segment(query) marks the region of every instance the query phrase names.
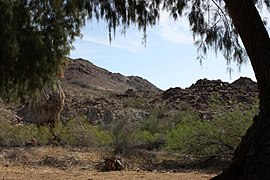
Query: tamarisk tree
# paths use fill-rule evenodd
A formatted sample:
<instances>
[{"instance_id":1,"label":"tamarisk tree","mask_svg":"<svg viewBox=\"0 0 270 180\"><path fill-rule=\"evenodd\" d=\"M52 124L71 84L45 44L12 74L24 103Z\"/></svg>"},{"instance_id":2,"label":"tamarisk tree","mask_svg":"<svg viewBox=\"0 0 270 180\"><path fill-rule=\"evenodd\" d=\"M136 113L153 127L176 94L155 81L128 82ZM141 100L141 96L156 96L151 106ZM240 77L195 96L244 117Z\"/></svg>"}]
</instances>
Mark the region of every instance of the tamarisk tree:
<instances>
[{"instance_id":1,"label":"tamarisk tree","mask_svg":"<svg viewBox=\"0 0 270 180\"><path fill-rule=\"evenodd\" d=\"M0 0L0 59L0 97L5 98L18 97L23 98L31 96L42 89L47 84L52 82L62 74L65 63L65 59L72 47L71 43L74 41L75 37L80 35L80 29L83 25L85 21L86 12L84 4L80 4L79 1L55 1L43 0L39 1L31 0Z\"/></svg>"}]
</instances>

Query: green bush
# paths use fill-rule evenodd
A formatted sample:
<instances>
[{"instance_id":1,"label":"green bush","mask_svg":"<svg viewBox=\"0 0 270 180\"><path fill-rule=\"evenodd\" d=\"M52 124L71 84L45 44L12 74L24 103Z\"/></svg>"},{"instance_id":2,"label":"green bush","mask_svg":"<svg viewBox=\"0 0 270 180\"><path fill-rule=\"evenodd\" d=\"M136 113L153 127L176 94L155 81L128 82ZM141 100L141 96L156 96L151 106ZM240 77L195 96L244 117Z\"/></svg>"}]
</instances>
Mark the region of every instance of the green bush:
<instances>
[{"instance_id":1,"label":"green bush","mask_svg":"<svg viewBox=\"0 0 270 180\"><path fill-rule=\"evenodd\" d=\"M112 145L113 139L112 141L112 136L110 132L103 130L99 127L94 126L90 124L85 120L69 120L67 123L57 122L53 128L47 125L38 127L34 124L14 125L8 122L3 120L3 115L0 119L1 120L0 127L0 146L5 146L9 147L18 146L23 146L27 145L32 138L36 139L39 145L46 145L52 143L57 143L61 145L80 146L105 146Z\"/></svg>"},{"instance_id":2,"label":"green bush","mask_svg":"<svg viewBox=\"0 0 270 180\"><path fill-rule=\"evenodd\" d=\"M224 112L214 117L213 121L201 121L196 119L192 120L181 121L177 126L169 131L166 135L166 143L165 148L169 150L175 150L186 154L205 155L226 155L230 157L239 143L242 137L245 133L247 129L251 124L256 111L252 110L242 111L236 110L233 112Z\"/></svg>"},{"instance_id":3,"label":"green bush","mask_svg":"<svg viewBox=\"0 0 270 180\"><path fill-rule=\"evenodd\" d=\"M70 120L65 124L61 122L57 123L53 131L58 140L61 144L75 146L93 146L108 145L112 144L112 137L110 133L105 131L104 131L99 127L94 126L85 120L77 120L74 119Z\"/></svg>"},{"instance_id":4,"label":"green bush","mask_svg":"<svg viewBox=\"0 0 270 180\"><path fill-rule=\"evenodd\" d=\"M165 118L159 119L156 114L151 114L149 118L144 121L141 126L141 130L148 132L152 134L164 132L164 131L167 127L167 123L166 120L163 119Z\"/></svg>"},{"instance_id":5,"label":"green bush","mask_svg":"<svg viewBox=\"0 0 270 180\"><path fill-rule=\"evenodd\" d=\"M157 134L152 134L151 132L144 130L145 131L140 131L136 132L135 136L134 138L138 141L139 141L143 144L151 144L156 141L159 134L155 133Z\"/></svg>"},{"instance_id":6,"label":"green bush","mask_svg":"<svg viewBox=\"0 0 270 180\"><path fill-rule=\"evenodd\" d=\"M0 127L0 145L3 146L24 146L27 142L29 139L33 137L33 129L35 129L35 127L33 126L29 126L25 127L21 126L15 126L10 124L6 122L1 122Z\"/></svg>"},{"instance_id":7,"label":"green bush","mask_svg":"<svg viewBox=\"0 0 270 180\"><path fill-rule=\"evenodd\" d=\"M53 133L52 135L51 130L49 126L41 126L37 128L36 128L33 135L37 140L39 145L46 145L50 143L53 138ZM28 125L23 125L26 126L30 126Z\"/></svg>"},{"instance_id":8,"label":"green bush","mask_svg":"<svg viewBox=\"0 0 270 180\"><path fill-rule=\"evenodd\" d=\"M140 130L136 132L134 136L134 142L135 142L137 146L142 147L149 149L154 149L161 148L164 144L164 138L162 134L156 133L152 134L151 132L144 130Z\"/></svg>"},{"instance_id":9,"label":"green bush","mask_svg":"<svg viewBox=\"0 0 270 180\"><path fill-rule=\"evenodd\" d=\"M174 128L169 131L166 135L166 142L165 149L175 150L180 152L182 153L193 153L193 149L191 147L198 142L195 141L195 137L200 135L208 130L209 128L206 124L200 121L195 121L194 119L194 122L186 121L180 123Z\"/></svg>"},{"instance_id":10,"label":"green bush","mask_svg":"<svg viewBox=\"0 0 270 180\"><path fill-rule=\"evenodd\" d=\"M102 130L100 127L97 127L91 126L91 131L93 134L95 141L96 142L98 146L108 146L113 144L113 140L112 133L111 133L107 131Z\"/></svg>"},{"instance_id":11,"label":"green bush","mask_svg":"<svg viewBox=\"0 0 270 180\"><path fill-rule=\"evenodd\" d=\"M37 140L39 145L46 145L56 141L59 145L82 146L113 146L117 152L122 152L130 148L137 146L153 149L163 147L167 150L173 151L177 151L184 154L197 155L226 155L230 157L248 128L251 124L253 118L256 113L256 106L252 109L244 111L240 107L232 112L230 111L221 113L220 106L212 106L212 108L219 108L219 114L216 114L211 121L204 121L200 119L199 115L184 105L182 108L184 110L176 112L168 111L165 106L160 108L150 110L150 116L143 121L130 122L132 118L124 117L118 119L105 127L91 125L86 119L72 119L66 122L60 122L56 123L54 128L47 126L42 126L38 127L32 124L26 124L22 126L15 126L10 123L6 114L0 113L0 146L25 146L34 136ZM216 100L213 95L212 99Z\"/></svg>"},{"instance_id":12,"label":"green bush","mask_svg":"<svg viewBox=\"0 0 270 180\"><path fill-rule=\"evenodd\" d=\"M134 140L135 133L138 131L138 126L136 123L132 122L130 122L130 119L126 117L119 117L119 119L111 123L109 128L112 135L113 141L113 146L115 150L116 153L119 153L124 152L135 145Z\"/></svg>"}]
</instances>

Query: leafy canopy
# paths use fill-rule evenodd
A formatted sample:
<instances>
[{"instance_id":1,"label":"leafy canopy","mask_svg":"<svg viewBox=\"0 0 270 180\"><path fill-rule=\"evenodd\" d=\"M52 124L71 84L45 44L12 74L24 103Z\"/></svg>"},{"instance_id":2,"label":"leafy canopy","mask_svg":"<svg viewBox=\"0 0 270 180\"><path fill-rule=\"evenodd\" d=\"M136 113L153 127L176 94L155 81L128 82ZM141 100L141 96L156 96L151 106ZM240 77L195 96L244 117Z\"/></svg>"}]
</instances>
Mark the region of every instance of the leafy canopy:
<instances>
[{"instance_id":1,"label":"leafy canopy","mask_svg":"<svg viewBox=\"0 0 270 180\"><path fill-rule=\"evenodd\" d=\"M228 14L225 4L223 0L110 0L106 1L98 0L89 0L87 3L88 17L91 18L102 19L106 21L108 25L109 35L110 41L112 37L112 31L115 35L116 27L122 27L123 32L131 25L137 26L139 30L142 30L144 34L143 37L145 41L146 37L147 27L153 26L157 23L162 11L168 11L173 18L177 20L181 17L185 17L189 20L191 32L193 33L194 41L198 49L198 58L201 62L210 49L216 52L221 52L227 61L228 65L233 61L237 62L238 65L242 64L247 58L246 52L241 43L238 32L235 28L231 19ZM270 0L251 0L260 8L267 7L269 10L270 4Z\"/></svg>"}]
</instances>

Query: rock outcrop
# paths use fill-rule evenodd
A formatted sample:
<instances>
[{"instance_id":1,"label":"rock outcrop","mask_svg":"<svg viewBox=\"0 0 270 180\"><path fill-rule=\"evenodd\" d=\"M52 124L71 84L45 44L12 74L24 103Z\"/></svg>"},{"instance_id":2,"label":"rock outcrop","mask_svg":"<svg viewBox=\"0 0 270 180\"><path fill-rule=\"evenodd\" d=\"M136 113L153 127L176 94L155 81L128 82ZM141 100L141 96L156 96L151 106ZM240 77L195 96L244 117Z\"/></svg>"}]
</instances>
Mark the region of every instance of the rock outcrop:
<instances>
[{"instance_id":1,"label":"rock outcrop","mask_svg":"<svg viewBox=\"0 0 270 180\"><path fill-rule=\"evenodd\" d=\"M232 111L241 103L243 107L249 109L253 104L258 95L256 83L251 80L251 79L242 77L232 83L223 82L220 80L212 80L202 79L193 84L188 88L184 89L178 88L173 88L169 89L163 93L159 101L164 102L169 106L169 109L174 109L178 110L183 103L189 104L193 108L200 113L202 118L209 118L209 113L211 117L214 112L210 112L211 106L215 106L219 107L223 109L232 110Z\"/></svg>"}]
</instances>

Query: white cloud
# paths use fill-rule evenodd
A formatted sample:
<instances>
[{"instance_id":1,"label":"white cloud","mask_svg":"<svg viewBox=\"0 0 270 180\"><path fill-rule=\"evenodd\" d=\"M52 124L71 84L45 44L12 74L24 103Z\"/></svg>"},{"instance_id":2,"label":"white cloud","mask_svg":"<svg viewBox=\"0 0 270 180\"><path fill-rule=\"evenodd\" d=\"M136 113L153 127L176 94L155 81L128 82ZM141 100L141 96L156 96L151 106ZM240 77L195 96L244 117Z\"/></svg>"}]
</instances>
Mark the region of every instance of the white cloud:
<instances>
[{"instance_id":1,"label":"white cloud","mask_svg":"<svg viewBox=\"0 0 270 180\"><path fill-rule=\"evenodd\" d=\"M158 30L158 32L163 39L170 42L178 44L192 44L193 40L192 36L190 32L188 22L184 17L180 20L176 21L174 21L172 17L170 17L169 13L164 11L161 13L160 20Z\"/></svg>"},{"instance_id":2,"label":"white cloud","mask_svg":"<svg viewBox=\"0 0 270 180\"><path fill-rule=\"evenodd\" d=\"M122 49L135 53L137 53L141 52L144 48L144 47L141 42L141 38L139 35L133 34L129 32L127 37L119 35L116 35L118 36L114 39L113 39L111 43L109 42L108 35L89 35L92 33L86 34L84 34L82 40L84 41L98 44L108 46L115 48Z\"/></svg>"}]
</instances>

